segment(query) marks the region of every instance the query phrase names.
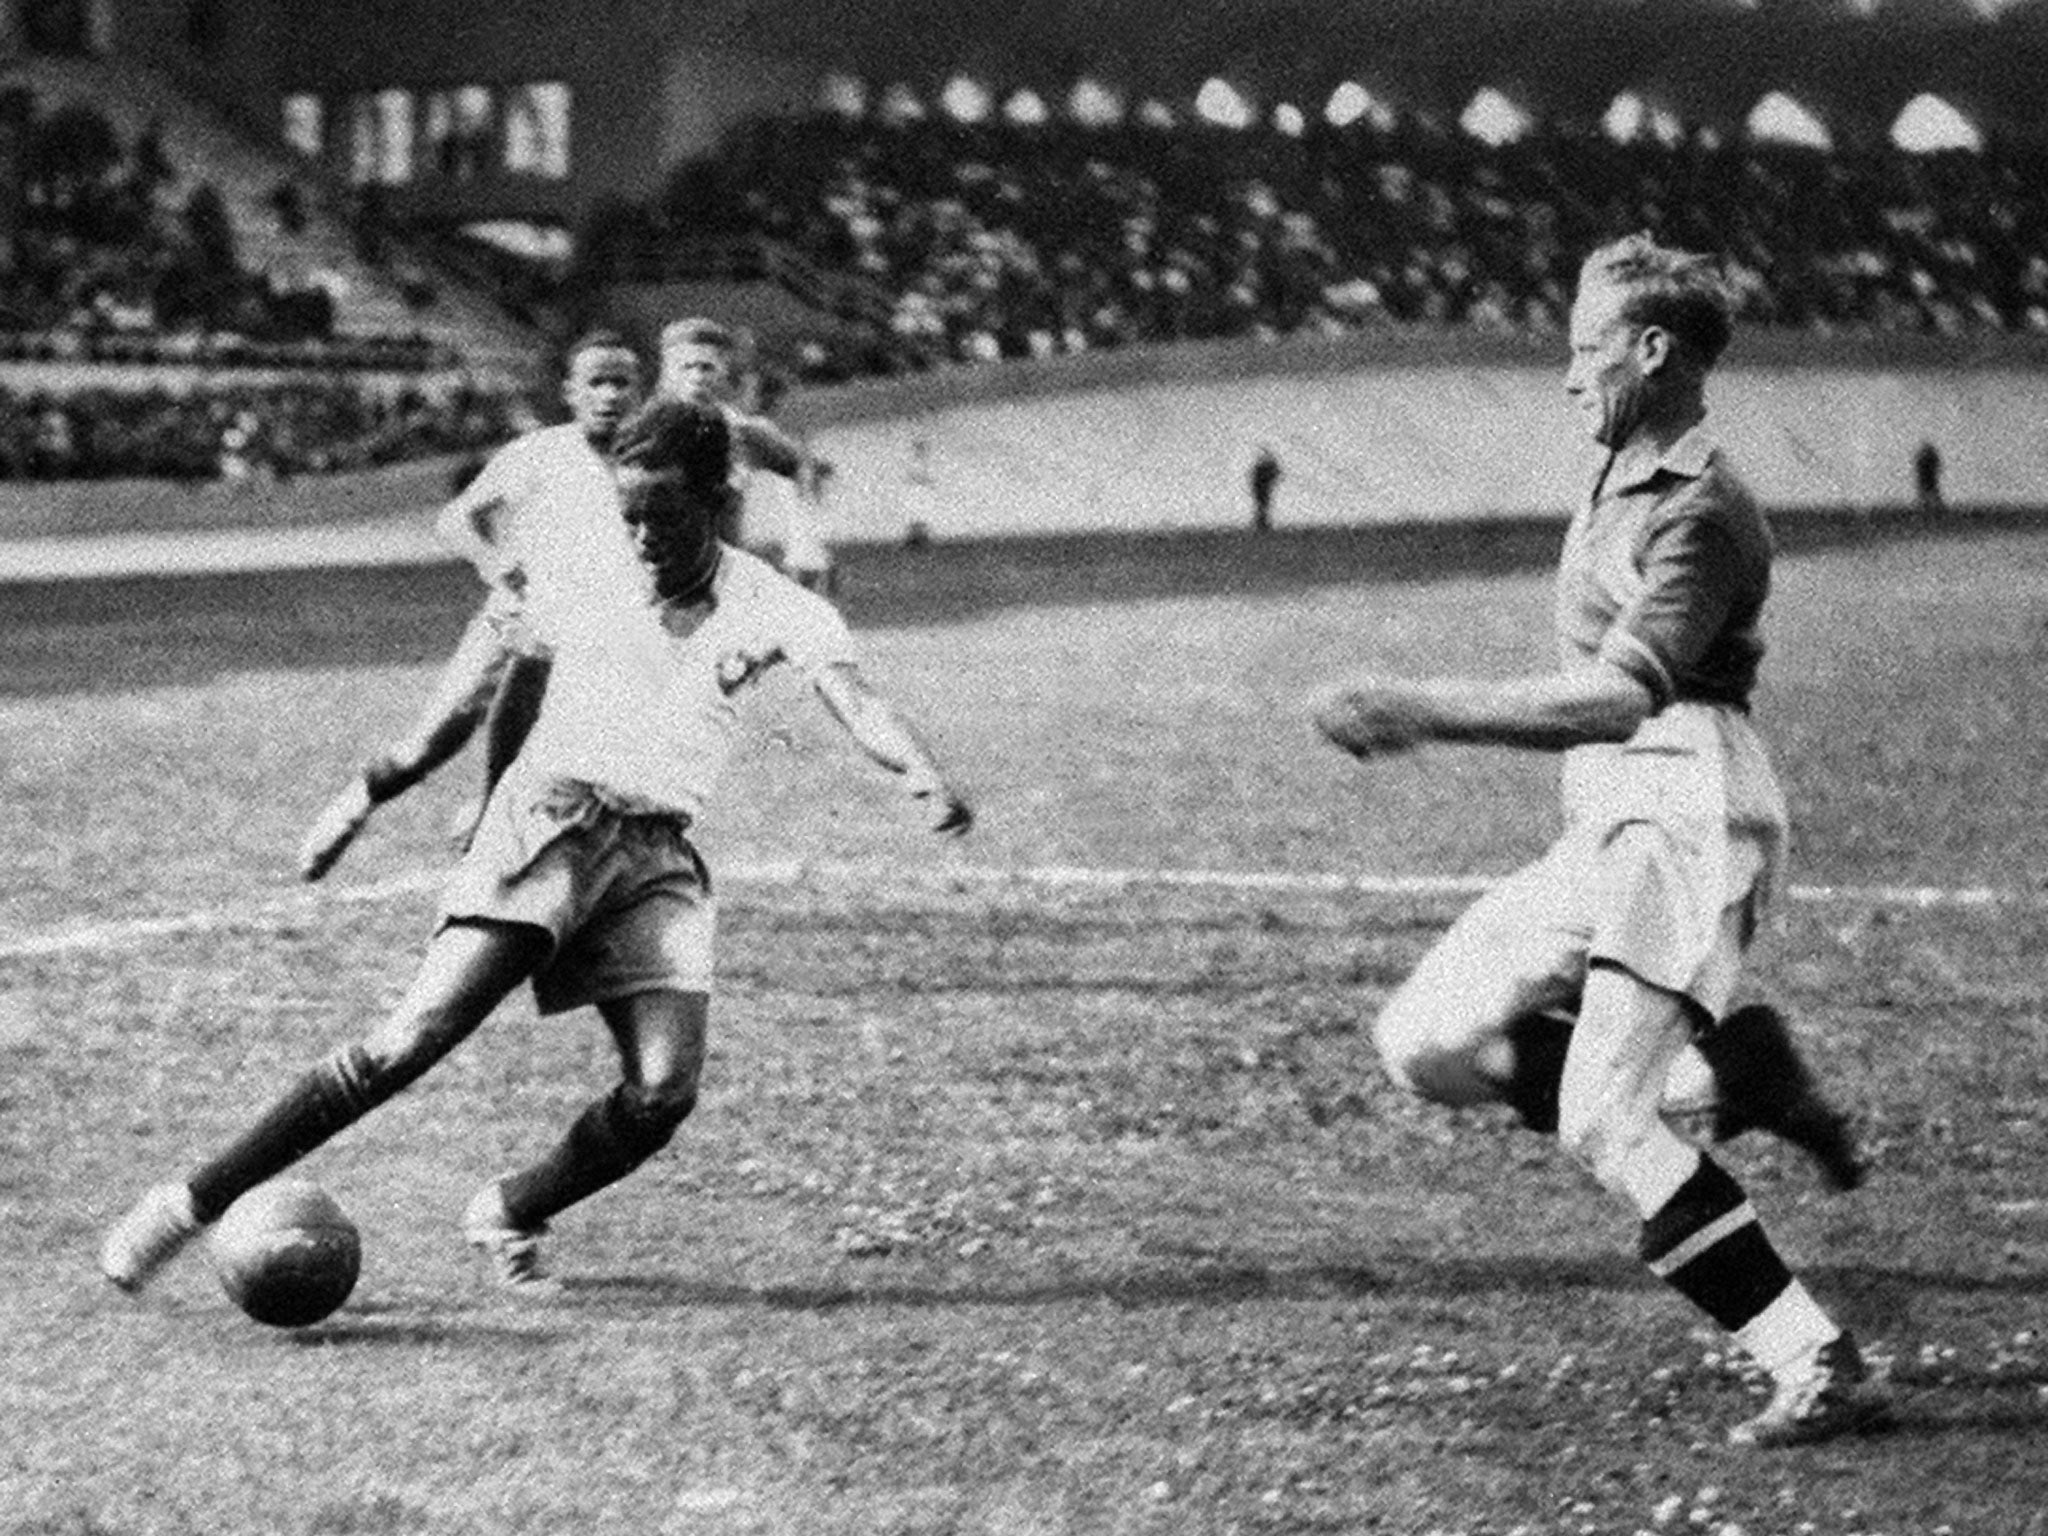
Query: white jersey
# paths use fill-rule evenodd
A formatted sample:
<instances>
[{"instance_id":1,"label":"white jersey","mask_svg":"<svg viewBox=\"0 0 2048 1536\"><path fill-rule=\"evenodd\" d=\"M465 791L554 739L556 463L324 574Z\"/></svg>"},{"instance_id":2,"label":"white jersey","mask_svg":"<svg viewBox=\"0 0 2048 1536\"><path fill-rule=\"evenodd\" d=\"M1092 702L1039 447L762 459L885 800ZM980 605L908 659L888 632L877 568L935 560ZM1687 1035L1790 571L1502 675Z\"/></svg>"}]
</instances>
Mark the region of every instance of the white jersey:
<instances>
[{"instance_id":1,"label":"white jersey","mask_svg":"<svg viewBox=\"0 0 2048 1536\"><path fill-rule=\"evenodd\" d=\"M827 667L856 660L853 637L835 607L744 552L726 547L713 586L714 606L694 631L677 632L661 608L640 606L602 630L584 625L560 638L541 714L519 757L521 776L591 783L633 804L699 817L738 739L737 696L769 669L784 662L813 680Z\"/></svg>"},{"instance_id":2,"label":"white jersey","mask_svg":"<svg viewBox=\"0 0 2048 1536\"><path fill-rule=\"evenodd\" d=\"M471 491L503 506L507 514L501 535L526 577L524 618L538 638L550 644L560 643L567 631L609 619L644 596L646 583L622 515L616 480L608 463L579 426L570 423L527 432L499 450L481 472Z\"/></svg>"}]
</instances>

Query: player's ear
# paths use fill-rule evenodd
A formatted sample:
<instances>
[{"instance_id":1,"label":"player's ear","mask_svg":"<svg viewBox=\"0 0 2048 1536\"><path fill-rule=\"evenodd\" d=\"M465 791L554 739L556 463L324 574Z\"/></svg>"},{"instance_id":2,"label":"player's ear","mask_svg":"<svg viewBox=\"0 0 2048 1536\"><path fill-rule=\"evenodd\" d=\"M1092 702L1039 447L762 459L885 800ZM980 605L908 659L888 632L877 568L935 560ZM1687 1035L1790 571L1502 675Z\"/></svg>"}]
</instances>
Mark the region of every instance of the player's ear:
<instances>
[{"instance_id":1,"label":"player's ear","mask_svg":"<svg viewBox=\"0 0 2048 1536\"><path fill-rule=\"evenodd\" d=\"M1674 342L1671 332L1660 326L1650 325L1642 328L1636 337L1635 350L1640 370L1646 376L1652 376L1670 364Z\"/></svg>"}]
</instances>

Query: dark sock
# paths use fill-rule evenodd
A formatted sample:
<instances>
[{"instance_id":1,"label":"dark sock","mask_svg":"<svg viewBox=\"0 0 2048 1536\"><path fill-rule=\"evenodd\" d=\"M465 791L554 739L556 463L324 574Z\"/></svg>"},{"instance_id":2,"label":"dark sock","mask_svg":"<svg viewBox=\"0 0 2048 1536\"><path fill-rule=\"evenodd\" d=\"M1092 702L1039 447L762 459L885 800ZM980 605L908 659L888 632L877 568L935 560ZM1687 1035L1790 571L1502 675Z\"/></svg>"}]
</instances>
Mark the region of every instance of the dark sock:
<instances>
[{"instance_id":1,"label":"dark sock","mask_svg":"<svg viewBox=\"0 0 2048 1536\"><path fill-rule=\"evenodd\" d=\"M1644 1222L1639 1253L1648 1267L1684 1295L1724 1329L1733 1332L1755 1319L1792 1283L1792 1276L1763 1230L1739 1184L1715 1162L1703 1156L1699 1168L1659 1211Z\"/></svg>"},{"instance_id":2,"label":"dark sock","mask_svg":"<svg viewBox=\"0 0 2048 1536\"><path fill-rule=\"evenodd\" d=\"M583 1110L562 1141L538 1163L505 1179L499 1187L510 1223L520 1230L537 1231L553 1216L626 1176L667 1144L693 1104L688 1098L650 1096L643 1090L624 1084Z\"/></svg>"},{"instance_id":3,"label":"dark sock","mask_svg":"<svg viewBox=\"0 0 2048 1536\"><path fill-rule=\"evenodd\" d=\"M423 765L401 765L390 754L380 754L365 765L362 776L367 795L373 805L381 805L397 797L424 780L429 770Z\"/></svg>"},{"instance_id":4,"label":"dark sock","mask_svg":"<svg viewBox=\"0 0 2048 1536\"><path fill-rule=\"evenodd\" d=\"M280 1173L363 1116L393 1090L380 1091L366 1055L359 1046L347 1047L308 1071L282 1095L258 1121L188 1178L196 1215L203 1223L217 1220L244 1193Z\"/></svg>"}]
</instances>

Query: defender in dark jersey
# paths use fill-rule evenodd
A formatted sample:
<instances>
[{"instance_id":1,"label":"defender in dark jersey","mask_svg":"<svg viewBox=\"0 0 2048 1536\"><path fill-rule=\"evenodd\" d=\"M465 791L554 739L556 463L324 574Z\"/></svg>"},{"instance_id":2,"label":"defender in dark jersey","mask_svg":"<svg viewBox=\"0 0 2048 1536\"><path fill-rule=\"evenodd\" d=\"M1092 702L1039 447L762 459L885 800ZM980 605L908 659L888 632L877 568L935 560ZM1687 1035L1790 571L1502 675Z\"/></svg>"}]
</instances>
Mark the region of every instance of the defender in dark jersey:
<instances>
[{"instance_id":1,"label":"defender in dark jersey","mask_svg":"<svg viewBox=\"0 0 2048 1536\"><path fill-rule=\"evenodd\" d=\"M1761 512L1705 432L1705 379L1731 336L1731 305L1711 263L1637 236L1598 250L1585 264L1572 317L1568 390L1605 455L1566 537L1556 589L1557 670L1508 680L1356 680L1327 694L1316 723L1335 744L1363 759L1448 740L1562 752L1566 827L1553 848L1472 905L1382 1009L1374 1033L1391 1077L1415 1093L1452 1105L1505 1101L1640 1213L1643 1261L1732 1334L1776 1382L1769 1405L1731 1433L1740 1444L1789 1445L1873 1426L1888 1410L1851 1340L1786 1268L1737 1182L1664 1118L1672 1107L1711 1107L1718 1136L1766 1128L1813 1154L1831 1185L1853 1188L1862 1173L1845 1120L1823 1101L1776 1011L1759 1005L1726 1012L1785 854L1786 807L1747 708L1763 649L1757 626L1768 591L1772 544Z\"/></svg>"}]
</instances>

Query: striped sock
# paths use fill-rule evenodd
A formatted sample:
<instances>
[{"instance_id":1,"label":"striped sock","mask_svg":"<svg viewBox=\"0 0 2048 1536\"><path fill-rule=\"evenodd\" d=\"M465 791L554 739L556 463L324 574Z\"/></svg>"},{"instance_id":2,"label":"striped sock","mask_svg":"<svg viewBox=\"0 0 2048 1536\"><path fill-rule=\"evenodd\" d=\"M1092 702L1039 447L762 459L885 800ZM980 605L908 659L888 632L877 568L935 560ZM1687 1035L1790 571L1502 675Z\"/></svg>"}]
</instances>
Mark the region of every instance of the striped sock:
<instances>
[{"instance_id":1,"label":"striped sock","mask_svg":"<svg viewBox=\"0 0 2048 1536\"><path fill-rule=\"evenodd\" d=\"M1703 1156L1696 1171L1642 1227L1639 1253L1647 1266L1732 1334L1762 1315L1794 1282L1739 1185L1717 1163Z\"/></svg>"}]
</instances>

